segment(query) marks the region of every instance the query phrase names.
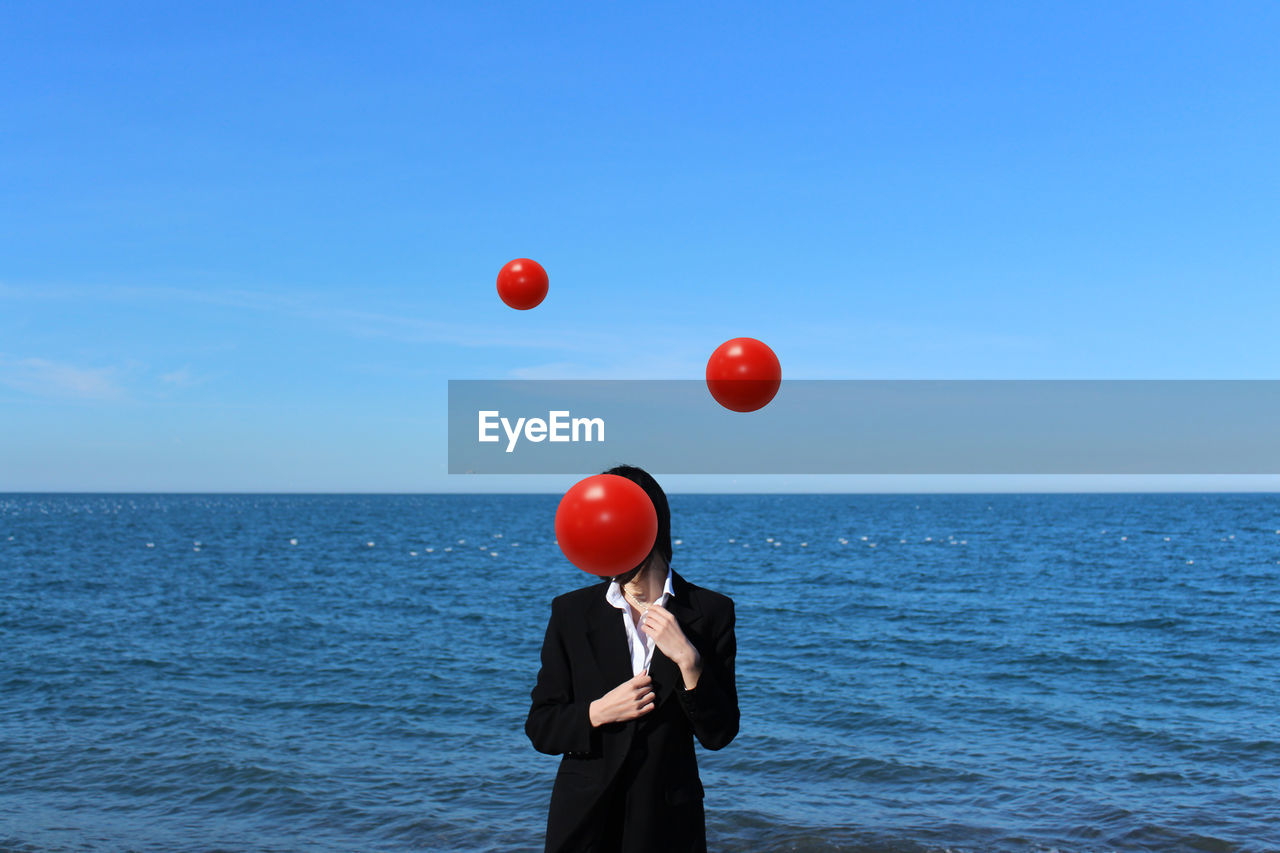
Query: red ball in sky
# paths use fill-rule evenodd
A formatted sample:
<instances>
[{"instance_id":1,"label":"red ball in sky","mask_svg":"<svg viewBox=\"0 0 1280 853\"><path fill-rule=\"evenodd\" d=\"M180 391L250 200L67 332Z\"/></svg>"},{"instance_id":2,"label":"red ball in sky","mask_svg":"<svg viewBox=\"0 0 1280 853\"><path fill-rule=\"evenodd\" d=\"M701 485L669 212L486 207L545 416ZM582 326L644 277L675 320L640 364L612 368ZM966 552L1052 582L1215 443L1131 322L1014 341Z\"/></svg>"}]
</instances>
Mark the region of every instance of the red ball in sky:
<instances>
[{"instance_id":1,"label":"red ball in sky","mask_svg":"<svg viewBox=\"0 0 1280 853\"><path fill-rule=\"evenodd\" d=\"M652 502L642 487L625 477L611 474L600 474L581 480L568 490L559 504L555 519L555 535L559 546L568 560L583 571L600 576L614 576L638 567L650 553L657 537L657 514Z\"/></svg>"},{"instance_id":2,"label":"red ball in sky","mask_svg":"<svg viewBox=\"0 0 1280 853\"><path fill-rule=\"evenodd\" d=\"M549 284L548 275L542 266L529 258L517 258L504 265L497 276L497 290L502 301L510 307L519 310L528 310L540 304L547 295Z\"/></svg>"},{"instance_id":3,"label":"red ball in sky","mask_svg":"<svg viewBox=\"0 0 1280 853\"><path fill-rule=\"evenodd\" d=\"M762 408L772 400L779 389L781 380L781 367L776 355L766 344L754 338L740 337L722 343L711 355L706 368L706 383L712 396L722 406L736 412L751 412Z\"/></svg>"}]
</instances>

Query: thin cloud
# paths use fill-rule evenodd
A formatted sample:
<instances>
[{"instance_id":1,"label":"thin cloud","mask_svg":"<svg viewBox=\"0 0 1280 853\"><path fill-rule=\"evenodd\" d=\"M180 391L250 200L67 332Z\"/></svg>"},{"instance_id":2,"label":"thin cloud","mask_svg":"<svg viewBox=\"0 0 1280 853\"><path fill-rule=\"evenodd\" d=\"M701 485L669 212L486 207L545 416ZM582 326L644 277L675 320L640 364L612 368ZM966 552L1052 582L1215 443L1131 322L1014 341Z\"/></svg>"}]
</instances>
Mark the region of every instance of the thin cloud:
<instances>
[{"instance_id":1,"label":"thin cloud","mask_svg":"<svg viewBox=\"0 0 1280 853\"><path fill-rule=\"evenodd\" d=\"M518 367L508 371L508 377L518 379L566 379L597 378L599 377L587 377L583 366L577 363L561 361L543 364Z\"/></svg>"},{"instance_id":2,"label":"thin cloud","mask_svg":"<svg viewBox=\"0 0 1280 853\"><path fill-rule=\"evenodd\" d=\"M191 387L202 383L204 379L193 374L186 366L177 370L162 374L158 378L161 383L180 388Z\"/></svg>"},{"instance_id":3,"label":"thin cloud","mask_svg":"<svg viewBox=\"0 0 1280 853\"><path fill-rule=\"evenodd\" d=\"M125 391L118 381L118 369L114 367L89 368L38 358L25 358L15 359L0 357L0 384L25 393L46 397L89 400L110 400L124 398Z\"/></svg>"},{"instance_id":4,"label":"thin cloud","mask_svg":"<svg viewBox=\"0 0 1280 853\"><path fill-rule=\"evenodd\" d=\"M419 307L378 311L324 303L324 296L316 294L294 295L242 290L200 290L176 287L105 286L101 287L65 286L31 287L0 284L0 298L33 301L92 301L126 303L166 301L246 310L295 318L327 326L351 337L378 338L413 344L447 344L475 348L501 347L539 350L597 352L614 343L617 336L609 332L578 329L548 328L536 331L515 328L502 322L481 324L431 319L421 314L430 313Z\"/></svg>"},{"instance_id":5,"label":"thin cloud","mask_svg":"<svg viewBox=\"0 0 1280 853\"><path fill-rule=\"evenodd\" d=\"M693 360L670 357L641 357L632 361L607 364L560 361L519 367L508 371L508 377L516 379L550 379L559 380L574 379L609 380L702 379L704 366Z\"/></svg>"}]
</instances>

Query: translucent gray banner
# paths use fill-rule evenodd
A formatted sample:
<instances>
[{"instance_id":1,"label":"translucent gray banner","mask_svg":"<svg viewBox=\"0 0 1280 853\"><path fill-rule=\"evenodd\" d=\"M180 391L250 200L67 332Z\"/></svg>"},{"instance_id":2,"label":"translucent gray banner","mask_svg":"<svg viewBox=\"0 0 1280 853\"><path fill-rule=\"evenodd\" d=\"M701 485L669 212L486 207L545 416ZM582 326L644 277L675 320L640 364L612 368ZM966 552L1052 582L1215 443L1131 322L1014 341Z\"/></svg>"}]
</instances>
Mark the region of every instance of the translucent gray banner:
<instances>
[{"instance_id":1,"label":"translucent gray banner","mask_svg":"<svg viewBox=\"0 0 1280 853\"><path fill-rule=\"evenodd\" d=\"M623 462L666 474L1280 474L1280 380L788 380L768 406L753 413L730 412L716 403L701 380L450 380L448 410L448 457L450 474L591 474Z\"/></svg>"}]
</instances>

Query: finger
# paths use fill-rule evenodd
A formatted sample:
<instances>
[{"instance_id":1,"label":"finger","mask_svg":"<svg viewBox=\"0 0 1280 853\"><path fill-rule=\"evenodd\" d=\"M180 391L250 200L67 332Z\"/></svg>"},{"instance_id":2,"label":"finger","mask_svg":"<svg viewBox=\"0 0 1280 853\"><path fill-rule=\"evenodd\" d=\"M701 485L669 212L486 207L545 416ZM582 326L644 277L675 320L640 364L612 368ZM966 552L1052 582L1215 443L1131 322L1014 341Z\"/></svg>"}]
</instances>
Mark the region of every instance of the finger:
<instances>
[{"instance_id":1,"label":"finger","mask_svg":"<svg viewBox=\"0 0 1280 853\"><path fill-rule=\"evenodd\" d=\"M659 617L654 617L648 621L646 630L651 633L661 633L675 629L674 617L668 615L666 619Z\"/></svg>"}]
</instances>

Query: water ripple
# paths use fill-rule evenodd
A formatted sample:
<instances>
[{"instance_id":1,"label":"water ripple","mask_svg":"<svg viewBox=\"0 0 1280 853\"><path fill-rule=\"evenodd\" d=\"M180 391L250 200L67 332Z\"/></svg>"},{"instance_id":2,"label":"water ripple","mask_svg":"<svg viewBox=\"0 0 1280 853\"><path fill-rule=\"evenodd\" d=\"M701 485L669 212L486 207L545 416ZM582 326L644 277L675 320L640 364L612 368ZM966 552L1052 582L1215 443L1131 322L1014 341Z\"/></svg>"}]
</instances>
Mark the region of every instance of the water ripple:
<instances>
[{"instance_id":1,"label":"water ripple","mask_svg":"<svg viewBox=\"0 0 1280 853\"><path fill-rule=\"evenodd\" d=\"M672 495L678 572L737 601L742 733L725 751L699 751L711 850L896 852L1279 851L1280 673L1280 497L1264 495L852 496ZM551 596L592 581L564 563L550 531L557 496L240 496L0 495L0 849L20 851L149 849L178 851L539 850L555 761L532 751L521 730Z\"/></svg>"}]
</instances>

